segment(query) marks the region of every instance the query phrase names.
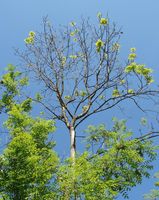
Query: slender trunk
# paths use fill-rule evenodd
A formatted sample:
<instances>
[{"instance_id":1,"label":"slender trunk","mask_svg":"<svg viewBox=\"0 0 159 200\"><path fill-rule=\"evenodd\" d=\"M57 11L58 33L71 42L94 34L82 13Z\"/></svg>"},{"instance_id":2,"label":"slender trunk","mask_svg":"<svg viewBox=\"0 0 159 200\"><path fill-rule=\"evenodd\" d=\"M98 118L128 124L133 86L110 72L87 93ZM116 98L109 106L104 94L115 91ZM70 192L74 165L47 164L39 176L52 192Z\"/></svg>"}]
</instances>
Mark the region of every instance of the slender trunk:
<instances>
[{"instance_id":1,"label":"slender trunk","mask_svg":"<svg viewBox=\"0 0 159 200\"><path fill-rule=\"evenodd\" d=\"M75 165L75 161L76 147L76 140L75 136L76 136L75 130L73 126L70 126L70 157L72 158L73 164L73 168ZM74 200L77 200L77 195L76 186L75 175L73 171L72 177L74 181Z\"/></svg>"},{"instance_id":2,"label":"slender trunk","mask_svg":"<svg viewBox=\"0 0 159 200\"><path fill-rule=\"evenodd\" d=\"M75 162L75 158L76 148L76 143L75 134L75 130L73 126L70 126L70 157L72 158L73 162Z\"/></svg>"}]
</instances>

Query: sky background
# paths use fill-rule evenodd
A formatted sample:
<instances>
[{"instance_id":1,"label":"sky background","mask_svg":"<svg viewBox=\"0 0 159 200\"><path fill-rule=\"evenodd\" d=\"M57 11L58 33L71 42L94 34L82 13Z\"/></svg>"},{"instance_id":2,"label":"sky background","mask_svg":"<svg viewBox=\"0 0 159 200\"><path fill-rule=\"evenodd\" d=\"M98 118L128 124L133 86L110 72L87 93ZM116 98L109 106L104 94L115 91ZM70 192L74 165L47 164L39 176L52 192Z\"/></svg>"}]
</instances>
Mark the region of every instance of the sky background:
<instances>
[{"instance_id":1,"label":"sky background","mask_svg":"<svg viewBox=\"0 0 159 200\"><path fill-rule=\"evenodd\" d=\"M42 29L41 23L43 17L47 15L52 23L56 25L60 24L65 25L72 21L79 22L81 17L90 17L96 24L96 16L99 11L104 15L109 14L111 20L116 22L122 29L124 33L121 42L121 57L125 57L128 55L130 47L136 47L139 62L144 63L149 67L152 67L155 73L154 74L157 83L158 82L159 56L159 0L132 0L134 1L126 0L66 0L68 1L60 0L17 0L12 1L10 0L0 0L0 70L0 74L4 73L4 68L10 63L17 65L19 64L19 60L14 54L14 47L18 48L22 50L25 48L24 39L27 37L30 30L39 31ZM83 124L79 131L80 133L89 123L105 123L111 119L114 115L120 118L128 118L128 126L133 130L138 130L139 120L143 114L130 105L126 105L127 109L123 116L121 113L113 111L97 116L95 119L91 118ZM144 179L143 184L130 191L130 200L141 200L143 199L142 195L150 190L153 186L152 180ZM57 151L61 152L64 155L68 153L67 149L69 142L65 133L64 127L59 125L60 133L56 136L57 144L61 144L62 139L62 147L57 145ZM155 162L155 171L159 169L157 161ZM124 199L120 197L119 200Z\"/></svg>"}]
</instances>

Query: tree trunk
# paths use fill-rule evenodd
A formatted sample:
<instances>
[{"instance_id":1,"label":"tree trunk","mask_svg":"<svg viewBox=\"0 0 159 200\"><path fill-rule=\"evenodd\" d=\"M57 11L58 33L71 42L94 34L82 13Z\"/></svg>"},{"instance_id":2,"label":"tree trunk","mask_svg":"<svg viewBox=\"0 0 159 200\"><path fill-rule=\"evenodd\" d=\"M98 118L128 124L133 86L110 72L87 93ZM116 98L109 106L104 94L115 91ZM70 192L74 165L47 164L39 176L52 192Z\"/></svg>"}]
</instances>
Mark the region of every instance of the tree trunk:
<instances>
[{"instance_id":1,"label":"tree trunk","mask_svg":"<svg viewBox=\"0 0 159 200\"><path fill-rule=\"evenodd\" d=\"M73 162L75 162L75 158L76 148L76 143L75 134L75 130L73 126L70 126L70 157L72 158Z\"/></svg>"},{"instance_id":2,"label":"tree trunk","mask_svg":"<svg viewBox=\"0 0 159 200\"><path fill-rule=\"evenodd\" d=\"M74 167L75 161L76 147L76 140L75 136L76 136L75 130L73 126L70 126L70 131L69 129L70 133L70 156L72 159L73 163L73 167ZM74 181L74 193L73 191L74 195L74 200L77 200L76 184L75 179L75 175L73 172L73 177L72 177Z\"/></svg>"}]
</instances>

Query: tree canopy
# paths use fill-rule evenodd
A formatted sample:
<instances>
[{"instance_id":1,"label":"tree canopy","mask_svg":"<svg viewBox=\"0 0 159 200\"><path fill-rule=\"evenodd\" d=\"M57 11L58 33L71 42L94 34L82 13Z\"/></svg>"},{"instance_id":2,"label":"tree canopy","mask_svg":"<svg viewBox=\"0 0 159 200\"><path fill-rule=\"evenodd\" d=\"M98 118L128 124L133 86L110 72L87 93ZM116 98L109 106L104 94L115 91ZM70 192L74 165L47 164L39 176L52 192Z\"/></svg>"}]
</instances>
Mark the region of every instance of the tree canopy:
<instances>
[{"instance_id":1,"label":"tree canopy","mask_svg":"<svg viewBox=\"0 0 159 200\"><path fill-rule=\"evenodd\" d=\"M8 66L7 71L2 77L0 83L1 88L0 111L8 117L3 124L7 130L10 137L5 149L0 156L0 198L7 200L41 199L46 200L58 199L65 200L78 199L95 200L99 199L104 200L111 200L115 199L122 194L124 198L128 198L128 192L136 185L142 183L143 177L150 177L150 171L153 167L152 163L156 158L156 147L151 139L158 136L158 131L153 130L137 137L126 125L126 120L119 120L113 117L113 123L112 128L106 128L104 124L96 125L90 125L85 132L84 140L86 145L82 152L78 152L76 145L77 127L90 116L102 112L112 109L124 101L132 101L138 109L143 111L140 99L145 100L148 98L152 100L157 99L158 91L156 87L151 85L154 81L152 75L152 69L136 61L136 48L131 48L125 63L121 64L119 61L119 53L120 47L119 40L122 34L121 30L107 18L103 17L101 13L97 15L98 23L96 26L91 24L89 20L83 19L79 26L73 21L67 26L61 29L57 32L46 17L43 22L44 27L43 32L39 32L30 31L28 36L24 41L26 45L26 51L21 52L17 49L16 53L22 58L23 67L21 71L12 65ZM56 132L55 121L60 120L66 126L66 133L70 138L70 157L63 159L55 152L54 147L56 143L51 135ZM40 86L36 94L28 93L30 72L32 77L35 77ZM34 108L39 109L39 107L43 107L43 111L47 113L50 119L44 115L34 116Z\"/></svg>"}]
</instances>

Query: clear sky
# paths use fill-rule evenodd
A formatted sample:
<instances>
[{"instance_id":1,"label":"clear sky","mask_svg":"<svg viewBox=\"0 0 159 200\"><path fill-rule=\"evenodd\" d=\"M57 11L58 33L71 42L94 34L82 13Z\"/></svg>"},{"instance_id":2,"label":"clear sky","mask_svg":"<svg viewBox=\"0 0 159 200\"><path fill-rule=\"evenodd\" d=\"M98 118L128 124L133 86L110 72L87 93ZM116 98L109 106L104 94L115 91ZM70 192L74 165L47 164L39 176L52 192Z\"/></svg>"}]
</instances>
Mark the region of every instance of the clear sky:
<instances>
[{"instance_id":1,"label":"clear sky","mask_svg":"<svg viewBox=\"0 0 159 200\"><path fill-rule=\"evenodd\" d=\"M41 30L42 17L48 15L49 19L56 25L61 24L67 24L71 21L79 21L82 16L91 18L95 20L97 12L102 11L103 15L108 13L112 20L122 27L124 33L121 44L123 57L127 55L130 47L137 47L138 60L147 64L148 66L153 68L155 73L156 81L158 81L159 57L159 15L159 0L132 0L134 1L126 0L44 0L13 0L0 0L0 27L1 31L0 36L0 73L2 73L9 62L18 66L19 60L14 54L13 47L24 49L24 38L26 38L30 30ZM130 200L142 200L142 194L147 192L153 186L152 181L146 179L142 185L134 189L130 194ZM128 106L128 113L131 114L124 117L130 117L133 115L138 118L143 115L138 114L134 109ZM136 121L129 121L130 128L137 128ZM96 118L97 122L95 123L105 122L101 116ZM112 116L109 112L105 117L106 120ZM84 129L87 124L91 123L91 118L82 128ZM156 171L157 169L157 162L156 164Z\"/></svg>"}]
</instances>

